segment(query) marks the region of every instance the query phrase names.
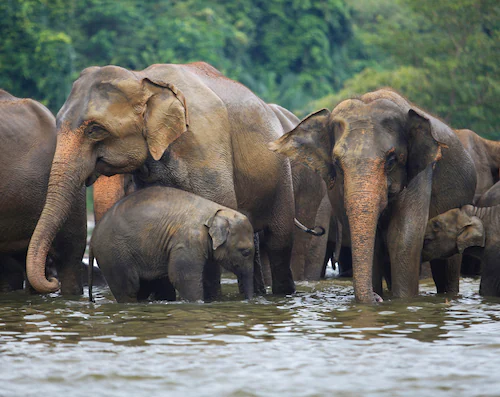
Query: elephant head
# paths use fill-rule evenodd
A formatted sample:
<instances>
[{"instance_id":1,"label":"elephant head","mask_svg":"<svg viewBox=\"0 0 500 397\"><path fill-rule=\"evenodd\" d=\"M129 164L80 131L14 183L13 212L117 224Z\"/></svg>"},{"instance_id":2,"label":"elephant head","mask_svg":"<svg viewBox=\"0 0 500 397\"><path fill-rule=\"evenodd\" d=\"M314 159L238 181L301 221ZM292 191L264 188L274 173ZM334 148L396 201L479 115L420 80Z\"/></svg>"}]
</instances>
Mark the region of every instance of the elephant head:
<instances>
[{"instance_id":1,"label":"elephant head","mask_svg":"<svg viewBox=\"0 0 500 397\"><path fill-rule=\"evenodd\" d=\"M152 79L116 66L86 68L74 83L71 93L57 116L58 139L49 181L46 202L30 243L27 258L27 274L29 282L38 291L43 293L58 290L58 281L54 279L49 280L45 279L45 262L47 253L56 233L66 219L75 196L85 181L88 186L101 174L109 176L119 173L131 172L143 164L149 152L155 160L159 159L170 144L187 130L189 122L186 101L182 93L174 86L166 82Z\"/></svg>"},{"instance_id":2,"label":"elephant head","mask_svg":"<svg viewBox=\"0 0 500 397\"><path fill-rule=\"evenodd\" d=\"M464 249L474 246L485 247L485 232L483 224L480 218L474 215L473 206L468 205L461 208L452 209L429 220L426 230L424 240L424 247L422 253L423 260L431 260L437 258L447 258L457 253L463 253Z\"/></svg>"},{"instance_id":3,"label":"elephant head","mask_svg":"<svg viewBox=\"0 0 500 397\"><path fill-rule=\"evenodd\" d=\"M243 287L243 292L246 299L251 299L253 295L254 255L255 254L253 229L249 220L243 215L235 211L220 209L212 216L206 220L205 224L212 242L213 258L227 270L231 271L237 276Z\"/></svg>"},{"instance_id":4,"label":"elephant head","mask_svg":"<svg viewBox=\"0 0 500 397\"><path fill-rule=\"evenodd\" d=\"M441 155L441 145L438 141L433 119L418 109L413 107L395 92L388 90L380 90L357 99L346 100L338 104L332 112L324 109L311 114L301 121L297 127L269 145L270 149L302 162L321 175L331 190L336 183L340 185L350 228L353 260L353 281L356 300L362 302L372 302L374 298L372 287L372 272L377 225L382 212L390 207L396 209L407 222L394 222L393 227L400 234L408 234L409 244L415 245L419 259L426 224L431 192L433 166ZM421 238L412 238L411 228L420 230ZM413 206L415 214L409 215L407 206ZM415 208L424 209L420 215Z\"/></svg>"}]
</instances>

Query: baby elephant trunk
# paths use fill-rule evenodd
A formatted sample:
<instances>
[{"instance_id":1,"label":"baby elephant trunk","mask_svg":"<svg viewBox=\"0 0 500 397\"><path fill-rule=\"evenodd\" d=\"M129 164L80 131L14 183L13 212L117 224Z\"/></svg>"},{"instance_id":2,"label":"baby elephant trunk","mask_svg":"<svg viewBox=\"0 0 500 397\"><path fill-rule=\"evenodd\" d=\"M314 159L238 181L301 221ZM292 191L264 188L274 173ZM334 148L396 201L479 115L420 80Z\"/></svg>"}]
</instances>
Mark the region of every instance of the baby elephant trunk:
<instances>
[{"instance_id":1,"label":"baby elephant trunk","mask_svg":"<svg viewBox=\"0 0 500 397\"><path fill-rule=\"evenodd\" d=\"M243 293L245 299L249 300L253 298L254 290L254 289L253 271L249 272L245 272L239 275L238 277L238 281L240 293Z\"/></svg>"}]
</instances>

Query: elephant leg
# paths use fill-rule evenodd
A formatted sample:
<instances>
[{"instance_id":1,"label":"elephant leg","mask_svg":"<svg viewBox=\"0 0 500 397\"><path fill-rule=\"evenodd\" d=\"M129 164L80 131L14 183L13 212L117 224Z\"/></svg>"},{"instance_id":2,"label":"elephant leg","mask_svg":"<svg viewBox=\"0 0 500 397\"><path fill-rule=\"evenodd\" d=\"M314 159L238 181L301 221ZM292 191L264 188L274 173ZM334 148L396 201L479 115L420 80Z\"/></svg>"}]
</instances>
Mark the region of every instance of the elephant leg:
<instances>
[{"instance_id":1,"label":"elephant leg","mask_svg":"<svg viewBox=\"0 0 500 397\"><path fill-rule=\"evenodd\" d=\"M140 280L140 288L137 294L137 300L146 300L150 297L154 300L161 300L176 301L176 292L168 277L163 277L163 278L145 281L146 280Z\"/></svg>"},{"instance_id":2,"label":"elephant leg","mask_svg":"<svg viewBox=\"0 0 500 397\"><path fill-rule=\"evenodd\" d=\"M137 302L141 297L141 300L147 299L147 295L144 299L145 292L141 291L140 297L139 292L141 288L141 281L138 273L131 258L124 256L117 255L112 259L112 263L100 267L103 274L114 297L118 303L128 303Z\"/></svg>"},{"instance_id":3,"label":"elephant leg","mask_svg":"<svg viewBox=\"0 0 500 397\"><path fill-rule=\"evenodd\" d=\"M459 291L460 268L462 259L462 254L457 254L447 259L435 259L430 261L431 265L432 275L437 289L437 293L442 293L457 294Z\"/></svg>"},{"instance_id":4,"label":"elephant leg","mask_svg":"<svg viewBox=\"0 0 500 397\"><path fill-rule=\"evenodd\" d=\"M319 280L324 277L326 266L324 262L325 253L327 249L329 234L331 211L331 205L327 195L323 201L322 201L317 213L314 224L321 226L325 229L325 234L322 236L310 236L310 242L308 254L305 259L304 274L304 278L307 280Z\"/></svg>"},{"instance_id":5,"label":"elephant leg","mask_svg":"<svg viewBox=\"0 0 500 397\"><path fill-rule=\"evenodd\" d=\"M189 301L201 301L205 299L204 287L206 286L206 279L204 270L207 264L203 255L197 255L187 252L179 251L171 254L168 265L168 277L182 299ZM209 295L214 295L214 290L210 289ZM209 266L214 270L214 266L212 262ZM220 272L220 268L217 263L218 271ZM219 285L220 283L220 273L219 274ZM213 288L213 285L208 287Z\"/></svg>"},{"instance_id":6,"label":"elephant leg","mask_svg":"<svg viewBox=\"0 0 500 397\"><path fill-rule=\"evenodd\" d=\"M22 290L24 285L24 267L22 263L9 255L0 255L0 292L9 292L17 290Z\"/></svg>"},{"instance_id":7,"label":"elephant leg","mask_svg":"<svg viewBox=\"0 0 500 397\"><path fill-rule=\"evenodd\" d=\"M57 235L54 241L54 258L55 266L61 286L61 293L64 295L81 295L83 291L82 260L86 246L87 232L86 215L85 188L78 193L70 214L67 220Z\"/></svg>"},{"instance_id":8,"label":"elephant leg","mask_svg":"<svg viewBox=\"0 0 500 397\"><path fill-rule=\"evenodd\" d=\"M263 243L264 238L262 233L260 233L259 236L259 241L260 239L259 246L259 250L260 258L264 280L264 284L267 286L271 286L272 282L271 267L268 255Z\"/></svg>"},{"instance_id":9,"label":"elephant leg","mask_svg":"<svg viewBox=\"0 0 500 397\"><path fill-rule=\"evenodd\" d=\"M342 246L340 250L339 257L338 261L337 261L339 269L339 277L352 277L353 275L352 264L352 252L350 247L348 247Z\"/></svg>"},{"instance_id":10,"label":"elephant leg","mask_svg":"<svg viewBox=\"0 0 500 397\"><path fill-rule=\"evenodd\" d=\"M204 290L203 299L204 301L209 302L218 299L221 295L221 269L220 265L216 262L212 260L207 260L203 270L203 292Z\"/></svg>"},{"instance_id":11,"label":"elephant leg","mask_svg":"<svg viewBox=\"0 0 500 397\"><path fill-rule=\"evenodd\" d=\"M387 236L388 248L391 265L392 293L396 297L410 297L418 294L419 284L419 274L421 253L425 231L428 219L431 198L432 180L432 163L410 181L409 186L398 195L391 214Z\"/></svg>"},{"instance_id":12,"label":"elephant leg","mask_svg":"<svg viewBox=\"0 0 500 397\"><path fill-rule=\"evenodd\" d=\"M291 294L295 292L295 287L290 267L290 263L292 248L292 236L291 232L288 236L280 235L271 231L268 235L265 236L264 249L267 253L270 263L272 282L272 288L273 294Z\"/></svg>"},{"instance_id":13,"label":"elephant leg","mask_svg":"<svg viewBox=\"0 0 500 397\"><path fill-rule=\"evenodd\" d=\"M373 291L381 297L383 296L383 289L382 282L384 270L385 248L382 241L381 234L379 230L377 230L376 238L375 242L374 251L374 256L372 277Z\"/></svg>"}]
</instances>

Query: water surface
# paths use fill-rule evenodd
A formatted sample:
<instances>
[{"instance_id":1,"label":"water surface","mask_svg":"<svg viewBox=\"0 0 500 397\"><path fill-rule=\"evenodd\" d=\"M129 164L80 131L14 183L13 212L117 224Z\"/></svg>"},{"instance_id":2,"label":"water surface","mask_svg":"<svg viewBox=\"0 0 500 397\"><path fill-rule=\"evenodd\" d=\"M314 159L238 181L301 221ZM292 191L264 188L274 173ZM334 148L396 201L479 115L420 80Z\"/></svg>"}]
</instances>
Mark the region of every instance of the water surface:
<instances>
[{"instance_id":1,"label":"water surface","mask_svg":"<svg viewBox=\"0 0 500 397\"><path fill-rule=\"evenodd\" d=\"M334 280L298 283L298 294L287 297L263 296L250 303L240 300L234 280L223 279L224 301L209 304L176 302L172 303L118 304L114 302L108 288L97 288L95 305L84 299L68 300L56 295L44 297L14 293L0 296L0 396L38 396L42 395L85 396L334 396L500 396L500 299L484 299L477 294L479 281L468 279L461 280L461 295L453 299L435 295L432 282L421 283L421 296L415 299L389 301L373 306L355 305L351 281Z\"/></svg>"}]
</instances>

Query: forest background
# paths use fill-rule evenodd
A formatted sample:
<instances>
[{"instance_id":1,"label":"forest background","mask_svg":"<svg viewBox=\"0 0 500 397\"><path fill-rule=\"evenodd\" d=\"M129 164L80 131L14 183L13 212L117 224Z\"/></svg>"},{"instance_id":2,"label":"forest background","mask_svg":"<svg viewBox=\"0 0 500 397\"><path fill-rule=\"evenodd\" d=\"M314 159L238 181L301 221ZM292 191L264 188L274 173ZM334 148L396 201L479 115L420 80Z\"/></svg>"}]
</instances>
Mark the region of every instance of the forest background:
<instances>
[{"instance_id":1,"label":"forest background","mask_svg":"<svg viewBox=\"0 0 500 397\"><path fill-rule=\"evenodd\" d=\"M31 97L43 103L57 114L81 70L89 66L112 64L138 70L155 63L182 63L205 60L224 74L245 84L266 101L277 103L292 110L300 117L321 107L333 108L340 100L384 86L391 86L419 106L439 116L455 128L469 128L490 139L500 139L500 2L495 0L255 0L119 0L3 0L0 5L0 87L19 97Z\"/></svg>"}]
</instances>

